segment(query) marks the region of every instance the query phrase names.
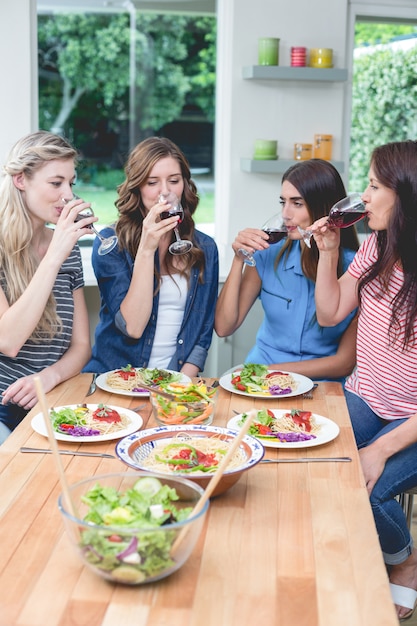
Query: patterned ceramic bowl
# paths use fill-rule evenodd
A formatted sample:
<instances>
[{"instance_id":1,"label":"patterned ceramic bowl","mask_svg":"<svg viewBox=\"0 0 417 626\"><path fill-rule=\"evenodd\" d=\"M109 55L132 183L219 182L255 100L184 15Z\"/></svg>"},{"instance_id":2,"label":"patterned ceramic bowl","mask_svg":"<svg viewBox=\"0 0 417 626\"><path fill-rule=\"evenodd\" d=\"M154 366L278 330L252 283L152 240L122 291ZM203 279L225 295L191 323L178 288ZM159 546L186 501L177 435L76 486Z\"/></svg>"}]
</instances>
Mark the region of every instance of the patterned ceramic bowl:
<instances>
[{"instance_id":1,"label":"patterned ceramic bowl","mask_svg":"<svg viewBox=\"0 0 417 626\"><path fill-rule=\"evenodd\" d=\"M138 470L151 471L157 475L179 476L189 479L203 488L207 486L215 470L215 466L227 450L227 446L231 443L238 434L236 430L212 426L165 426L139 431L120 440L116 446L116 452L119 458L128 465ZM246 435L241 442L237 455L232 464L227 468L214 491L213 496L223 493L235 484L245 472L256 465L264 457L264 448L261 442L252 436ZM209 456L214 454L215 458Z\"/></svg>"}]
</instances>

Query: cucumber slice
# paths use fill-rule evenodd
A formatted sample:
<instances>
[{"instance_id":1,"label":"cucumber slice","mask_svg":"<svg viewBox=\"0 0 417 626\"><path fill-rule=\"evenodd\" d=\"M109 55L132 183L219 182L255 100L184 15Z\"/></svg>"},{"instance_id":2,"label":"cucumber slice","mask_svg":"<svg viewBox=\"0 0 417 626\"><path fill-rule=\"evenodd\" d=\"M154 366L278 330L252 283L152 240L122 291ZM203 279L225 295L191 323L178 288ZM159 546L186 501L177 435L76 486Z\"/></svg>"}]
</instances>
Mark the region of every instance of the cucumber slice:
<instances>
[{"instance_id":1,"label":"cucumber slice","mask_svg":"<svg viewBox=\"0 0 417 626\"><path fill-rule=\"evenodd\" d=\"M150 498L156 494L162 488L162 484L157 478L151 477L143 477L136 482L134 486L135 491L141 494Z\"/></svg>"}]
</instances>

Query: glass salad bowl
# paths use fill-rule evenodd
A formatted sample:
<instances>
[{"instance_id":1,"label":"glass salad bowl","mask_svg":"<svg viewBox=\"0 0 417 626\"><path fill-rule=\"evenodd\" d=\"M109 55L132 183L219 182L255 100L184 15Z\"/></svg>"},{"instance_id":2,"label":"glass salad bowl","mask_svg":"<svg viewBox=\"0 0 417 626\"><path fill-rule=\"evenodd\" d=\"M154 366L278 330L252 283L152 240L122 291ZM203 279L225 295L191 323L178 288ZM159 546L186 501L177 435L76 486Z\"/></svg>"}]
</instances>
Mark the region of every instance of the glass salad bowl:
<instances>
[{"instance_id":1,"label":"glass salad bowl","mask_svg":"<svg viewBox=\"0 0 417 626\"><path fill-rule=\"evenodd\" d=\"M150 393L150 399L153 411L153 417L158 425L207 425L211 424L213 420L218 393L218 387L211 387L207 386L203 383L194 383L172 382L163 386L163 395L157 391Z\"/></svg>"},{"instance_id":2,"label":"glass salad bowl","mask_svg":"<svg viewBox=\"0 0 417 626\"><path fill-rule=\"evenodd\" d=\"M67 502L67 497L64 493L59 496L58 506L64 520L66 530L82 562L97 574L110 581L130 585L138 585L159 580L168 576L180 568L188 559L200 535L209 505L207 501L199 513L188 517L204 492L199 485L180 477L156 476L150 473L127 472L95 476L70 485L68 492L71 502Z\"/></svg>"}]
</instances>

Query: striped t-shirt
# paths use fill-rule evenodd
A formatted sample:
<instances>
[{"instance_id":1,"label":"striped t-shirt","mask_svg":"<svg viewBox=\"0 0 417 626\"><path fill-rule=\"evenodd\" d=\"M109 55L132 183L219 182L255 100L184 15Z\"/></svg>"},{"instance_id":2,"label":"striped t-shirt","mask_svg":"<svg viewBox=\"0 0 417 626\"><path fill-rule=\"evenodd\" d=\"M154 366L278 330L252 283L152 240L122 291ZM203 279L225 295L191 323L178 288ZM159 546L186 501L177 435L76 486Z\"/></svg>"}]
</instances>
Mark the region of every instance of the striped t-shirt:
<instances>
[{"instance_id":1,"label":"striped t-shirt","mask_svg":"<svg viewBox=\"0 0 417 626\"><path fill-rule=\"evenodd\" d=\"M361 306L358 323L357 340L357 367L346 382L346 388L360 396L376 414L385 419L390 420L410 417L417 412L417 344L409 346L405 352L402 346L405 324L405 315L400 315L399 322L401 330L394 345L390 345L388 332L392 309L391 302L403 284L403 270L396 264L388 285L389 297L385 293L381 297L378 285L374 280L366 285L361 294ZM376 235L374 233L364 241L348 269L349 273L358 280L366 270L377 258ZM417 337L417 321L414 325L415 336Z\"/></svg>"},{"instance_id":2,"label":"striped t-shirt","mask_svg":"<svg viewBox=\"0 0 417 626\"><path fill-rule=\"evenodd\" d=\"M16 380L22 377L36 373L57 362L67 350L71 342L74 308L73 291L83 287L84 283L80 250L77 244L64 262L59 271L52 291L56 300L57 311L62 321L63 330L61 334L53 338L37 343L28 341L24 344L16 357L8 357L0 352L0 394ZM4 278L0 271L0 284L4 290ZM17 325L20 320L16 319Z\"/></svg>"}]
</instances>

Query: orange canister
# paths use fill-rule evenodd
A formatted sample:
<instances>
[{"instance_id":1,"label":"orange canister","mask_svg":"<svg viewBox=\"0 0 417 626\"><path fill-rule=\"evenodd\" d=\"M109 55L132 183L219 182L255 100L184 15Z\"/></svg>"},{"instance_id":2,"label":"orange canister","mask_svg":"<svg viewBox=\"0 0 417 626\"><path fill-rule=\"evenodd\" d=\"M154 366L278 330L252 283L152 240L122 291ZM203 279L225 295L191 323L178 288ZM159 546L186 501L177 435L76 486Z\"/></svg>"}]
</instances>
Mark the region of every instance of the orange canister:
<instances>
[{"instance_id":1,"label":"orange canister","mask_svg":"<svg viewBox=\"0 0 417 626\"><path fill-rule=\"evenodd\" d=\"M310 67L321 68L333 68L333 49L327 48L313 48L309 50L309 63Z\"/></svg>"},{"instance_id":2,"label":"orange canister","mask_svg":"<svg viewBox=\"0 0 417 626\"><path fill-rule=\"evenodd\" d=\"M315 158L320 158L326 160L331 160L332 156L332 144L333 136L329 134L314 134L314 149L313 153Z\"/></svg>"},{"instance_id":3,"label":"orange canister","mask_svg":"<svg viewBox=\"0 0 417 626\"><path fill-rule=\"evenodd\" d=\"M307 160L312 158L313 145L308 143L294 143L294 160Z\"/></svg>"}]
</instances>

